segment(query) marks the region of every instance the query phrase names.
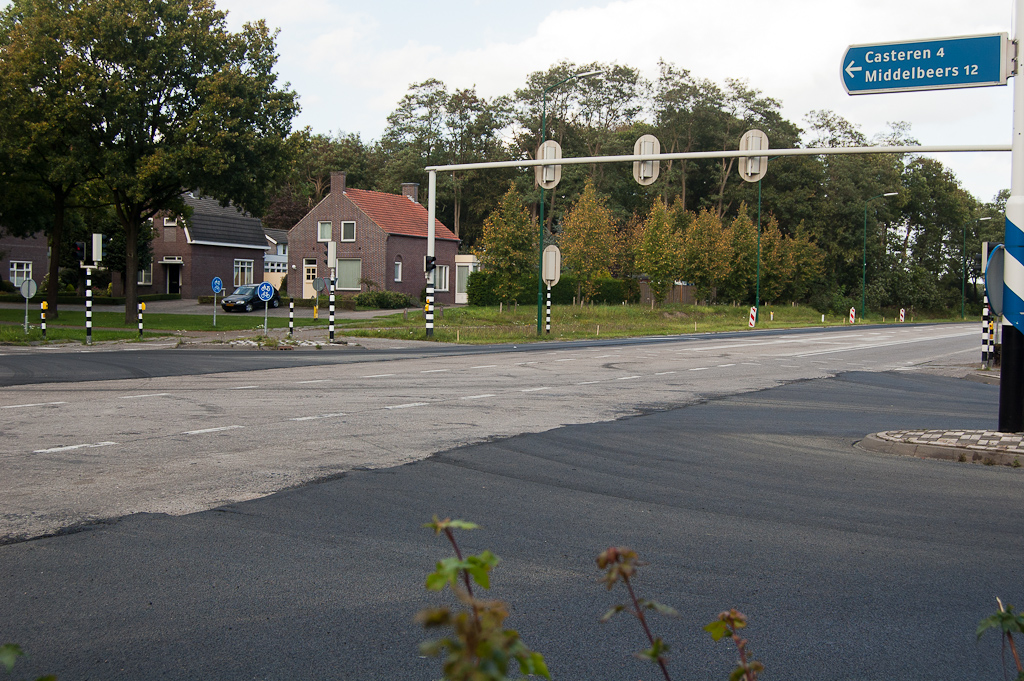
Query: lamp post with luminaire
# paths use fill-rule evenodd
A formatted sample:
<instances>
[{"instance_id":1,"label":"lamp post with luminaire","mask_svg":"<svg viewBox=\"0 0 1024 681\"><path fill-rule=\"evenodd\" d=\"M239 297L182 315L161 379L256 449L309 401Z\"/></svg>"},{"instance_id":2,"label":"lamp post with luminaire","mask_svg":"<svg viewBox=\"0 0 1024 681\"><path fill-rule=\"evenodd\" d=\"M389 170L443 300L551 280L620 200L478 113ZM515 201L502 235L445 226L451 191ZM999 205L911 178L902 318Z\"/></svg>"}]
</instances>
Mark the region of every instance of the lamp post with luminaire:
<instances>
[{"instance_id":1,"label":"lamp post with luminaire","mask_svg":"<svg viewBox=\"0 0 1024 681\"><path fill-rule=\"evenodd\" d=\"M875 199L885 197L897 196L898 192L889 192L874 196L865 201L864 213L863 248L862 281L862 295L861 320L863 321L866 308L866 257L867 235L867 214L868 204Z\"/></svg>"},{"instance_id":2,"label":"lamp post with luminaire","mask_svg":"<svg viewBox=\"0 0 1024 681\"><path fill-rule=\"evenodd\" d=\"M963 321L965 318L965 296L966 274L966 229L967 223L964 223L963 230L962 263L962 284L961 317ZM975 224L982 221L987 221L991 220L991 217L982 217L973 221Z\"/></svg>"},{"instance_id":3,"label":"lamp post with luminaire","mask_svg":"<svg viewBox=\"0 0 1024 681\"><path fill-rule=\"evenodd\" d=\"M539 221L539 251L538 274L537 317L537 334L542 335L543 303L543 255L545 246L544 239L545 221L544 217L545 209L545 188L541 186ZM546 141L546 96L549 91L571 80L585 78L602 74L600 70L596 70L572 75L544 89L542 93L542 118L541 145Z\"/></svg>"}]
</instances>

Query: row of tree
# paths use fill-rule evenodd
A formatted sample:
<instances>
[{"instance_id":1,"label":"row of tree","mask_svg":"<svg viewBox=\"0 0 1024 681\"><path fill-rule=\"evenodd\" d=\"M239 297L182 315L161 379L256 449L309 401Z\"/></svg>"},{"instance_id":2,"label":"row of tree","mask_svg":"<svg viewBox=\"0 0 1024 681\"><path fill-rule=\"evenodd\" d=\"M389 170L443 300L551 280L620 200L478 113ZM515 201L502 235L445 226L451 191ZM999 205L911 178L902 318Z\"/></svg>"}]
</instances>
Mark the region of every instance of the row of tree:
<instances>
[{"instance_id":1,"label":"row of tree","mask_svg":"<svg viewBox=\"0 0 1024 681\"><path fill-rule=\"evenodd\" d=\"M667 208L659 198L653 201L647 214L619 224L593 183L588 182L580 196L567 210L561 233L555 235L562 253L563 265L575 275L579 288L578 299L586 301L595 293L597 280L608 277L646 278L658 303L662 302L677 280L694 284L699 300L753 303L759 294L764 301L808 299L811 290L822 282L824 254L801 227L793 237L782 234L777 221L771 217L759 230L743 204L735 218L725 221L708 207L696 213L686 210L680 199ZM527 286L534 285L538 259L537 232L515 184L511 183L498 206L485 221L477 254L489 275L489 281L497 298L509 302L519 299Z\"/></svg>"},{"instance_id":2,"label":"row of tree","mask_svg":"<svg viewBox=\"0 0 1024 681\"><path fill-rule=\"evenodd\" d=\"M365 144L357 135L322 136L301 130L289 139L297 155L287 182L281 185L266 220L282 229L292 226L327 190L330 169L347 169L349 186L396 192L403 181L427 182L425 166L533 158L544 126L548 137L559 141L566 157L630 154L639 135L656 134L665 152L734 150L743 131L756 127L766 132L773 148L821 147L917 144L906 123L892 124L889 131L870 139L854 125L829 111L811 111L800 126L782 117L780 104L741 80L729 79L722 86L662 61L657 80L648 83L635 68L617 64L563 62L529 76L525 85L509 95L483 99L473 88L453 91L436 79L412 85L390 117L381 140ZM546 242L568 227L569 213L590 183L601 198L617 231L646 217L656 198L665 208L696 216L708 213L729 225L759 203L768 224L791 242L813 242L821 253L821 278L814 291L839 306L860 292L865 246L872 305L949 305L958 300L964 261L968 280L977 276L980 241L1002 239L1001 197L983 205L962 188L952 172L935 159L909 155L783 157L770 160L768 173L759 185L741 181L731 159L663 162L658 182L646 188L635 184L629 164L564 165L560 186L545 194ZM537 219L541 194L530 170L504 169L439 173L437 215L463 239L463 250L479 248L487 216L499 205L510 182L514 183L531 219ZM789 286L779 295L806 299L811 289ZM601 75L553 85L584 71L599 71ZM893 192L896 196L878 200L879 195Z\"/></svg>"}]
</instances>

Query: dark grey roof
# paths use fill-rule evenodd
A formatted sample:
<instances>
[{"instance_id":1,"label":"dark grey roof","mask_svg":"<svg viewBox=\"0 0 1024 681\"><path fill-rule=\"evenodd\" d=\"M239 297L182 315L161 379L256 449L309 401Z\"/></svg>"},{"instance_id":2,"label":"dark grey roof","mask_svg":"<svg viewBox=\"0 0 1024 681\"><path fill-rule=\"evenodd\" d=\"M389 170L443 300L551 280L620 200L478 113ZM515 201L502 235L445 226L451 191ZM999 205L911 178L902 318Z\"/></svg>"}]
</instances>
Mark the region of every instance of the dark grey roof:
<instances>
[{"instance_id":1,"label":"dark grey roof","mask_svg":"<svg viewBox=\"0 0 1024 681\"><path fill-rule=\"evenodd\" d=\"M263 249L268 248L261 221L239 210L232 205L221 206L218 201L209 197L197 197L187 193L182 199L194 210L188 222L190 242L213 245L238 246Z\"/></svg>"},{"instance_id":2,"label":"dark grey roof","mask_svg":"<svg viewBox=\"0 0 1024 681\"><path fill-rule=\"evenodd\" d=\"M272 239L278 244L285 245L288 243L288 230L275 229L269 228L263 228L266 235Z\"/></svg>"}]
</instances>

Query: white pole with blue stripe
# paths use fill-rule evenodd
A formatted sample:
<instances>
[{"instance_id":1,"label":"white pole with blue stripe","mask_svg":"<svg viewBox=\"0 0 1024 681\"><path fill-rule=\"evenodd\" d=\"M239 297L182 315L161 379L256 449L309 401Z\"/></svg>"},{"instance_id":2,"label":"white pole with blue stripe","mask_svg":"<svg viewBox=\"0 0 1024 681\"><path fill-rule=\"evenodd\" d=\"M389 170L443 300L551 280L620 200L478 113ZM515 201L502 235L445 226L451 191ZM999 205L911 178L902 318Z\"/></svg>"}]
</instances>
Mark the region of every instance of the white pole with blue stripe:
<instances>
[{"instance_id":1,"label":"white pole with blue stripe","mask_svg":"<svg viewBox=\"0 0 1024 681\"><path fill-rule=\"evenodd\" d=\"M1000 385L999 428L1000 432L1021 432L1024 428L1024 83L1022 77L1021 59L1019 54L1014 66L1013 100L1014 104L1010 196L1006 204L1003 307L1003 324ZM1015 43L1020 50L1021 24L1024 20L1024 0L1015 0Z\"/></svg>"}]
</instances>

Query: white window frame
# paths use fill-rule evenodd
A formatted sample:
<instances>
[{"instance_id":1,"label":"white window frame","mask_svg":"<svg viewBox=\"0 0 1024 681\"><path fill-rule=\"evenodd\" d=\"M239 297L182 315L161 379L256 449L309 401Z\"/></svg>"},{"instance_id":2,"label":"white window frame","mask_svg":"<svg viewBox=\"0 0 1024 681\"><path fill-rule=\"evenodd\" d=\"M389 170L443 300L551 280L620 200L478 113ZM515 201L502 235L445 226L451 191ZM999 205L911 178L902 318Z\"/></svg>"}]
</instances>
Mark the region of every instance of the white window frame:
<instances>
[{"instance_id":1,"label":"white window frame","mask_svg":"<svg viewBox=\"0 0 1024 681\"><path fill-rule=\"evenodd\" d=\"M449 290L449 266L447 265L435 264L435 268L431 274L433 278L435 291L445 292ZM443 277L439 276L442 272L443 270Z\"/></svg>"},{"instance_id":2,"label":"white window frame","mask_svg":"<svg viewBox=\"0 0 1024 681\"><path fill-rule=\"evenodd\" d=\"M395 260L394 265L394 282L398 283L402 282L402 276L403 262L400 258Z\"/></svg>"},{"instance_id":3,"label":"white window frame","mask_svg":"<svg viewBox=\"0 0 1024 681\"><path fill-rule=\"evenodd\" d=\"M354 242L356 239L356 221L343 221L341 224L341 235L340 242ZM351 237L346 239L346 231L351 228Z\"/></svg>"},{"instance_id":4,"label":"white window frame","mask_svg":"<svg viewBox=\"0 0 1024 681\"><path fill-rule=\"evenodd\" d=\"M168 227L177 227L178 223L176 218L167 217L163 219L163 226Z\"/></svg>"},{"instance_id":5,"label":"white window frame","mask_svg":"<svg viewBox=\"0 0 1024 681\"><path fill-rule=\"evenodd\" d=\"M254 283L254 260L235 259L233 267L233 280L234 286L248 285Z\"/></svg>"},{"instance_id":6,"label":"white window frame","mask_svg":"<svg viewBox=\"0 0 1024 681\"><path fill-rule=\"evenodd\" d=\"M343 291L361 291L361 285L360 281L362 277L361 270L361 258L338 258L337 263L336 272L339 276L336 286L336 290ZM341 263L344 261L355 262L359 263L359 275L356 279L354 287L343 287L340 279L341 269Z\"/></svg>"},{"instance_id":7,"label":"white window frame","mask_svg":"<svg viewBox=\"0 0 1024 681\"><path fill-rule=\"evenodd\" d=\"M32 261L10 261L10 281L14 286L19 287L25 280L32 279Z\"/></svg>"},{"instance_id":8,"label":"white window frame","mask_svg":"<svg viewBox=\"0 0 1024 681\"><path fill-rule=\"evenodd\" d=\"M318 221L317 226L317 242L327 242L331 241L332 231L333 226L331 221ZM327 233L326 238L324 235L324 228L326 225Z\"/></svg>"},{"instance_id":9,"label":"white window frame","mask_svg":"<svg viewBox=\"0 0 1024 681\"><path fill-rule=\"evenodd\" d=\"M138 270L137 285L142 286L149 286L153 285L153 264L152 262L145 268Z\"/></svg>"}]
</instances>

